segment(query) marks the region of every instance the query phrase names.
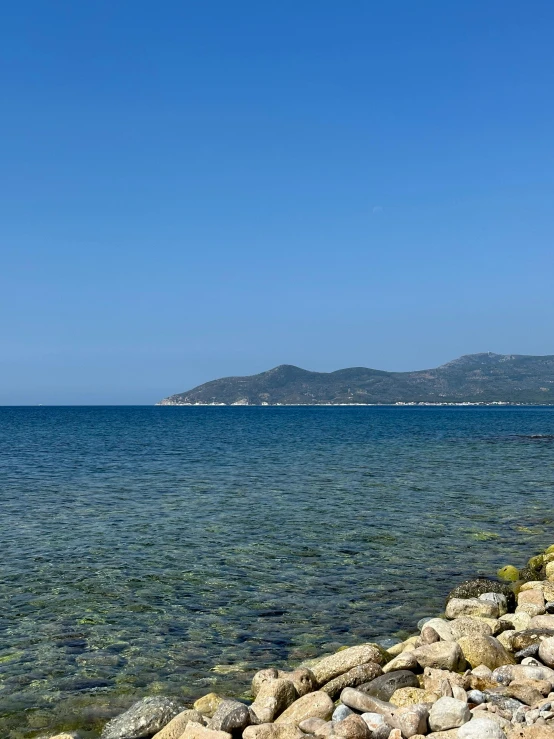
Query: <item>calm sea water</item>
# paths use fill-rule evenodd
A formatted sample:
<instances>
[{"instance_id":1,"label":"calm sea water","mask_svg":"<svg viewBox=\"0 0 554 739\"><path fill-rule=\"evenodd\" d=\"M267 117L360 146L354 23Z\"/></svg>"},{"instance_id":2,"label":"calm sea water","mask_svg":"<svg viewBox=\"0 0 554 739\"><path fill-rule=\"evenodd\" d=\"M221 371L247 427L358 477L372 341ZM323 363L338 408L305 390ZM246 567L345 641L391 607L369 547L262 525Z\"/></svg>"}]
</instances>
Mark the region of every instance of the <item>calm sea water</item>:
<instances>
[{"instance_id":1,"label":"calm sea water","mask_svg":"<svg viewBox=\"0 0 554 739\"><path fill-rule=\"evenodd\" d=\"M0 408L0 735L18 739L79 727L85 737L94 737L105 718L146 694L175 695L186 703L211 690L245 696L252 673L263 666L292 664L342 646L409 632L420 617L441 613L444 596L454 583L475 573L491 574L506 563L521 565L540 548L554 542L554 408L45 408Z\"/></svg>"}]
</instances>

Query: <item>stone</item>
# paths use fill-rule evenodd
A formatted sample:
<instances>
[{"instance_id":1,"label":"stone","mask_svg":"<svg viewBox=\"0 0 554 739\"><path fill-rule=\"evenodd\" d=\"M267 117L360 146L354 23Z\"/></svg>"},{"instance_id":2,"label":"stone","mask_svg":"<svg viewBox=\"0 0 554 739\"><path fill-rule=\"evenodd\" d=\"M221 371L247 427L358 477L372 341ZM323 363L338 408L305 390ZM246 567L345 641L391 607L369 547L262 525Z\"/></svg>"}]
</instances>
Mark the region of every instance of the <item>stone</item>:
<instances>
[{"instance_id":1,"label":"stone","mask_svg":"<svg viewBox=\"0 0 554 739\"><path fill-rule=\"evenodd\" d=\"M210 729L197 722L188 722L181 737L181 739L231 739L231 734L224 732Z\"/></svg>"},{"instance_id":2,"label":"stone","mask_svg":"<svg viewBox=\"0 0 554 739\"><path fill-rule=\"evenodd\" d=\"M160 696L146 697L132 705L127 711L109 721L105 726L101 735L101 739L141 739L145 737L150 737L157 733L169 723L175 716L183 711L183 707L173 700Z\"/></svg>"},{"instance_id":3,"label":"stone","mask_svg":"<svg viewBox=\"0 0 554 739\"><path fill-rule=\"evenodd\" d=\"M477 597L481 600L489 601L493 602L497 604L499 608L499 616L504 614L508 612L508 605L506 596L502 593L492 592L486 592Z\"/></svg>"},{"instance_id":4,"label":"stone","mask_svg":"<svg viewBox=\"0 0 554 739\"><path fill-rule=\"evenodd\" d=\"M482 691L478 690L470 690L467 694L468 702L475 705L479 705L486 702L486 695Z\"/></svg>"},{"instance_id":5,"label":"stone","mask_svg":"<svg viewBox=\"0 0 554 739\"><path fill-rule=\"evenodd\" d=\"M373 737L380 732L383 734L387 731L386 737L390 733L391 727L386 722L382 714L371 712L366 712L361 714L361 717L368 727Z\"/></svg>"},{"instance_id":6,"label":"stone","mask_svg":"<svg viewBox=\"0 0 554 739\"><path fill-rule=\"evenodd\" d=\"M461 726L458 732L458 739L506 739L506 735L504 732L493 719L486 717L475 718Z\"/></svg>"},{"instance_id":7,"label":"stone","mask_svg":"<svg viewBox=\"0 0 554 739\"><path fill-rule=\"evenodd\" d=\"M318 735L327 735L332 732L333 728L328 721L318 718L309 718L300 722L299 727L304 733Z\"/></svg>"},{"instance_id":8,"label":"stone","mask_svg":"<svg viewBox=\"0 0 554 739\"><path fill-rule=\"evenodd\" d=\"M515 581L519 580L519 570L515 567L511 565L507 565L497 571L498 577L502 580L515 582Z\"/></svg>"},{"instance_id":9,"label":"stone","mask_svg":"<svg viewBox=\"0 0 554 739\"><path fill-rule=\"evenodd\" d=\"M211 718L217 709L218 705L224 699L219 695L212 692L201 697L193 704L193 708L203 715Z\"/></svg>"},{"instance_id":10,"label":"stone","mask_svg":"<svg viewBox=\"0 0 554 739\"><path fill-rule=\"evenodd\" d=\"M455 642L450 642L442 641L438 643L422 646L414 650L414 655L419 665L424 668L429 667L454 671L462 670L465 664L463 653L459 645Z\"/></svg>"},{"instance_id":11,"label":"stone","mask_svg":"<svg viewBox=\"0 0 554 739\"><path fill-rule=\"evenodd\" d=\"M460 727L471 719L472 715L467 704L454 698L442 697L433 705L429 713L429 727L434 731L442 731Z\"/></svg>"},{"instance_id":12,"label":"stone","mask_svg":"<svg viewBox=\"0 0 554 739\"><path fill-rule=\"evenodd\" d=\"M513 651L512 644L512 640L514 635L519 633L514 630L506 630L497 636L498 640L507 651Z\"/></svg>"},{"instance_id":13,"label":"stone","mask_svg":"<svg viewBox=\"0 0 554 739\"><path fill-rule=\"evenodd\" d=\"M500 621L507 623L509 628L512 628L517 631L520 631L528 628L531 622L531 615L521 611L517 613L509 613L505 614L499 618Z\"/></svg>"},{"instance_id":14,"label":"stone","mask_svg":"<svg viewBox=\"0 0 554 739\"><path fill-rule=\"evenodd\" d=\"M429 668L425 668L422 680L422 687L426 690L436 693L440 698L442 684L446 681L452 686L457 685L462 688L469 687L468 678L464 675L446 670Z\"/></svg>"},{"instance_id":15,"label":"stone","mask_svg":"<svg viewBox=\"0 0 554 739\"><path fill-rule=\"evenodd\" d=\"M353 713L353 711L345 705L339 704L335 709L330 720L335 721L340 721Z\"/></svg>"},{"instance_id":16,"label":"stone","mask_svg":"<svg viewBox=\"0 0 554 739\"><path fill-rule=\"evenodd\" d=\"M363 713L378 713L387 718L392 716L397 708L392 704L381 700L353 688L345 688L341 694L340 698L343 703L356 711Z\"/></svg>"},{"instance_id":17,"label":"stone","mask_svg":"<svg viewBox=\"0 0 554 739\"><path fill-rule=\"evenodd\" d=\"M395 657L382 668L383 673L386 674L394 671L403 670L419 671L419 665L412 651L402 653Z\"/></svg>"},{"instance_id":18,"label":"stone","mask_svg":"<svg viewBox=\"0 0 554 739\"><path fill-rule=\"evenodd\" d=\"M362 665L359 665L344 673L338 676L321 687L320 690L327 693L331 698L335 699L345 687L356 687L373 680L382 674L382 668L374 662L370 662Z\"/></svg>"},{"instance_id":19,"label":"stone","mask_svg":"<svg viewBox=\"0 0 554 739\"><path fill-rule=\"evenodd\" d=\"M512 682L522 682L530 680L545 680L554 685L554 670L545 666L536 666L520 664L514 664L512 665L504 665L494 670L492 674L492 679L496 682L504 685L508 685Z\"/></svg>"},{"instance_id":20,"label":"stone","mask_svg":"<svg viewBox=\"0 0 554 739\"><path fill-rule=\"evenodd\" d=\"M268 723L274 721L276 717L296 701L298 696L295 688L291 681L280 678L277 678L261 684L259 691L254 701L250 707L261 723Z\"/></svg>"},{"instance_id":21,"label":"stone","mask_svg":"<svg viewBox=\"0 0 554 739\"><path fill-rule=\"evenodd\" d=\"M435 692L416 687L399 688L391 697L390 702L393 706L399 707L409 707L423 703L431 703L438 699L439 695Z\"/></svg>"},{"instance_id":22,"label":"stone","mask_svg":"<svg viewBox=\"0 0 554 739\"><path fill-rule=\"evenodd\" d=\"M334 725L334 734L345 739L371 739L371 733L365 721L358 714L352 714L352 715Z\"/></svg>"},{"instance_id":23,"label":"stone","mask_svg":"<svg viewBox=\"0 0 554 739\"><path fill-rule=\"evenodd\" d=\"M484 578L475 578L463 582L451 590L447 597L447 602L453 598L477 598L484 593L493 592L498 592L504 594L507 600L507 605L509 610L515 607L515 595L510 585L506 583L502 583L497 581Z\"/></svg>"},{"instance_id":24,"label":"stone","mask_svg":"<svg viewBox=\"0 0 554 739\"><path fill-rule=\"evenodd\" d=\"M455 640L457 640L464 636L472 636L476 635L483 636L492 636L492 628L486 623L478 619L470 617L459 617L450 622L450 628Z\"/></svg>"},{"instance_id":25,"label":"stone","mask_svg":"<svg viewBox=\"0 0 554 739\"><path fill-rule=\"evenodd\" d=\"M538 655L539 653L539 659L547 666L554 669L554 637L549 637L542 640L539 646Z\"/></svg>"},{"instance_id":26,"label":"stone","mask_svg":"<svg viewBox=\"0 0 554 739\"><path fill-rule=\"evenodd\" d=\"M489 705L489 711L494 707L503 717L511 719L514 714L523 704L515 699L506 696L493 690L487 690L485 693L487 697L487 702Z\"/></svg>"},{"instance_id":27,"label":"stone","mask_svg":"<svg viewBox=\"0 0 554 739\"><path fill-rule=\"evenodd\" d=\"M426 622L425 626L427 626L431 628L439 634L441 640L446 641L454 641L454 638L452 634L451 629L450 622L445 619L439 618L433 618Z\"/></svg>"},{"instance_id":28,"label":"stone","mask_svg":"<svg viewBox=\"0 0 554 739\"><path fill-rule=\"evenodd\" d=\"M493 670L502 665L511 664L515 662L513 655L507 651L497 639L491 636L485 636L476 634L472 636L465 636L459 639L458 643L467 662L474 668L480 665L484 665Z\"/></svg>"},{"instance_id":29,"label":"stone","mask_svg":"<svg viewBox=\"0 0 554 739\"><path fill-rule=\"evenodd\" d=\"M507 735L508 739L554 739L554 728L545 726L532 726L522 727L521 724L513 727Z\"/></svg>"},{"instance_id":30,"label":"stone","mask_svg":"<svg viewBox=\"0 0 554 739\"><path fill-rule=\"evenodd\" d=\"M310 669L304 668L298 668L289 672L278 670L278 678L287 679L293 684L299 697L301 697L317 689L318 685L316 678Z\"/></svg>"},{"instance_id":31,"label":"stone","mask_svg":"<svg viewBox=\"0 0 554 739\"><path fill-rule=\"evenodd\" d=\"M531 604L538 607L544 614L545 599L542 590L536 589L528 589L530 590L521 591L517 597L518 607L524 604Z\"/></svg>"},{"instance_id":32,"label":"stone","mask_svg":"<svg viewBox=\"0 0 554 739\"><path fill-rule=\"evenodd\" d=\"M472 670L472 674L478 677L486 679L491 679L492 675L492 670L484 665L480 665Z\"/></svg>"},{"instance_id":33,"label":"stone","mask_svg":"<svg viewBox=\"0 0 554 739\"><path fill-rule=\"evenodd\" d=\"M455 619L462 616L478 616L495 619L499 617L499 608L498 604L488 601L484 601L477 598L469 598L465 599L459 598L451 598L446 607L446 616L450 619Z\"/></svg>"},{"instance_id":34,"label":"stone","mask_svg":"<svg viewBox=\"0 0 554 739\"><path fill-rule=\"evenodd\" d=\"M546 564L545 574L546 572L546 577L549 581L553 581L554 579L554 562L551 561Z\"/></svg>"},{"instance_id":35,"label":"stone","mask_svg":"<svg viewBox=\"0 0 554 739\"><path fill-rule=\"evenodd\" d=\"M384 701L389 701L392 695L400 688L411 687L419 688L419 682L417 677L413 672L406 670L400 670L381 675L370 682L360 686L361 691Z\"/></svg>"},{"instance_id":36,"label":"stone","mask_svg":"<svg viewBox=\"0 0 554 739\"><path fill-rule=\"evenodd\" d=\"M299 698L295 701L282 713L276 718L275 723L293 723L297 724L307 718L320 718L326 720L330 720L334 710L334 704L332 699L324 691L315 691ZM349 687L344 690L351 690Z\"/></svg>"},{"instance_id":37,"label":"stone","mask_svg":"<svg viewBox=\"0 0 554 739\"><path fill-rule=\"evenodd\" d=\"M263 723L255 726L252 725L246 728L243 733L243 739L305 739L306 736L296 724Z\"/></svg>"},{"instance_id":38,"label":"stone","mask_svg":"<svg viewBox=\"0 0 554 739\"><path fill-rule=\"evenodd\" d=\"M529 624L529 628L534 629L554 629L554 615L548 614L535 616L531 619Z\"/></svg>"},{"instance_id":39,"label":"stone","mask_svg":"<svg viewBox=\"0 0 554 739\"><path fill-rule=\"evenodd\" d=\"M400 708L395 712L394 717L398 723L398 727L401 731L403 737L408 738L427 733L429 712L427 706L422 704L417 704L412 706Z\"/></svg>"},{"instance_id":40,"label":"stone","mask_svg":"<svg viewBox=\"0 0 554 739\"><path fill-rule=\"evenodd\" d=\"M521 683L513 682L507 687L508 697L513 698L527 705L532 706L542 700L543 694L537 690L532 683Z\"/></svg>"},{"instance_id":41,"label":"stone","mask_svg":"<svg viewBox=\"0 0 554 739\"><path fill-rule=\"evenodd\" d=\"M251 689L252 694L255 699L262 685L270 681L278 679L278 670L274 668L269 668L258 671L255 675L252 680Z\"/></svg>"},{"instance_id":42,"label":"stone","mask_svg":"<svg viewBox=\"0 0 554 739\"><path fill-rule=\"evenodd\" d=\"M332 680L339 675L344 673L359 665L371 662L381 665L384 660L381 651L375 644L364 644L362 645L348 648L322 659L312 666L311 670L319 685L325 684Z\"/></svg>"},{"instance_id":43,"label":"stone","mask_svg":"<svg viewBox=\"0 0 554 739\"><path fill-rule=\"evenodd\" d=\"M234 700L222 700L219 704L213 716L209 722L207 728L214 730L231 734L242 734L242 732L251 722L249 708L244 704Z\"/></svg>"},{"instance_id":44,"label":"stone","mask_svg":"<svg viewBox=\"0 0 554 739\"><path fill-rule=\"evenodd\" d=\"M440 636L436 630L432 626L426 625L422 628L420 640L422 644L431 644L440 641Z\"/></svg>"},{"instance_id":45,"label":"stone","mask_svg":"<svg viewBox=\"0 0 554 739\"><path fill-rule=\"evenodd\" d=\"M512 641L513 649L516 651L521 651L533 645L539 646L540 642L550 637L554 637L554 630L550 629L542 629L532 628L517 632L513 636Z\"/></svg>"},{"instance_id":46,"label":"stone","mask_svg":"<svg viewBox=\"0 0 554 739\"><path fill-rule=\"evenodd\" d=\"M185 730L187 724L192 721L198 723L203 723L202 715L197 710L189 709L180 712L167 724L159 732L154 735L153 739L180 739Z\"/></svg>"}]
</instances>

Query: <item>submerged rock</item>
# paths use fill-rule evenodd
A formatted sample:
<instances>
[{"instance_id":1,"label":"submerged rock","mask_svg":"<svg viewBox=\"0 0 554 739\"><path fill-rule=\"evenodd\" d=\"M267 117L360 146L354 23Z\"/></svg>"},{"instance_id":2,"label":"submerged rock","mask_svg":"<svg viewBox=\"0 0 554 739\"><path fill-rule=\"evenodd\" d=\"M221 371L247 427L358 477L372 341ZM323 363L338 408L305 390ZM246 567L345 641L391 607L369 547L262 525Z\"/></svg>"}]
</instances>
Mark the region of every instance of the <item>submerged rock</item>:
<instances>
[{"instance_id":1,"label":"submerged rock","mask_svg":"<svg viewBox=\"0 0 554 739\"><path fill-rule=\"evenodd\" d=\"M501 593L505 595L507 600L507 606L510 611L515 607L515 595L510 585L485 578L475 578L464 581L451 590L446 599L447 603L453 598L477 598L484 593L493 592Z\"/></svg>"},{"instance_id":2,"label":"submerged rock","mask_svg":"<svg viewBox=\"0 0 554 739\"><path fill-rule=\"evenodd\" d=\"M183 707L169 698L158 696L144 698L133 705L124 713L116 717L107 723L101 735L101 739L141 739L153 736L168 724L175 716L183 711Z\"/></svg>"}]
</instances>

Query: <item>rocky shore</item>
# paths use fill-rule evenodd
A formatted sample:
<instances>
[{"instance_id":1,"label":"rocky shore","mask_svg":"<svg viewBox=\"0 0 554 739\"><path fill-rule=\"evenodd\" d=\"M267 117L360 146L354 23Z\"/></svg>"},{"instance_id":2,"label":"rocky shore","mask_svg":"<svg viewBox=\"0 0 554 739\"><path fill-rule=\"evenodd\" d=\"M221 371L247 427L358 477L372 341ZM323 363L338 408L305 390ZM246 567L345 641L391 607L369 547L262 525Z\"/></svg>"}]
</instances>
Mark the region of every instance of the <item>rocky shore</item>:
<instances>
[{"instance_id":1,"label":"rocky shore","mask_svg":"<svg viewBox=\"0 0 554 739\"><path fill-rule=\"evenodd\" d=\"M457 585L447 596L444 615L419 621L415 635L386 648L373 642L345 648L285 672L269 667L253 675L250 703L212 693L200 697L190 709L167 697L146 697L106 724L100 739L311 739L315 737L336 737L342 739L420 739L424 736L439 739L554 739L554 545L531 559L522 571L508 565L497 572L499 579L473 579ZM43 739L74 739L78 735L71 733Z\"/></svg>"}]
</instances>

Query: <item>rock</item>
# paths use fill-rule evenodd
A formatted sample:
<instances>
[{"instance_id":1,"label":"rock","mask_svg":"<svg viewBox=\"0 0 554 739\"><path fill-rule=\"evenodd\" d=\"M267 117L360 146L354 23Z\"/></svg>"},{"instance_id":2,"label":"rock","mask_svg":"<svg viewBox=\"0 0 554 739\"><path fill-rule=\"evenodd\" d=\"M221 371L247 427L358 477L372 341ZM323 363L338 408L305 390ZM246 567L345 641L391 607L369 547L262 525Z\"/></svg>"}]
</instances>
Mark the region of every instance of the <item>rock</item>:
<instances>
[{"instance_id":1,"label":"rock","mask_svg":"<svg viewBox=\"0 0 554 739\"><path fill-rule=\"evenodd\" d=\"M431 703L437 700L439 696L437 693L417 687L407 687L398 689L391 697L390 703L398 708L403 707L409 707L423 703Z\"/></svg>"},{"instance_id":2,"label":"rock","mask_svg":"<svg viewBox=\"0 0 554 739\"><path fill-rule=\"evenodd\" d=\"M515 630L520 631L528 628L531 622L531 616L528 614L521 611L517 613L508 613L501 616L499 620L508 624L509 627Z\"/></svg>"},{"instance_id":3,"label":"rock","mask_svg":"<svg viewBox=\"0 0 554 739\"><path fill-rule=\"evenodd\" d=\"M554 612L554 601L551 600L547 602L546 601L545 608L546 613L551 614L553 614Z\"/></svg>"},{"instance_id":4,"label":"rock","mask_svg":"<svg viewBox=\"0 0 554 739\"><path fill-rule=\"evenodd\" d=\"M537 665L539 664L536 658L538 657L539 645L537 642L536 644L532 644L524 649L517 651L514 655L516 662L522 662L526 659L533 658Z\"/></svg>"},{"instance_id":5,"label":"rock","mask_svg":"<svg viewBox=\"0 0 554 739\"><path fill-rule=\"evenodd\" d=\"M352 714L352 715L334 725L334 734L343 738L344 739L371 739L371 733L365 721L358 714Z\"/></svg>"},{"instance_id":6,"label":"rock","mask_svg":"<svg viewBox=\"0 0 554 739\"><path fill-rule=\"evenodd\" d=\"M405 652L395 657L382 668L383 673L387 674L388 673L401 670L409 670L414 671L419 670L419 665L412 651Z\"/></svg>"},{"instance_id":7,"label":"rock","mask_svg":"<svg viewBox=\"0 0 554 739\"><path fill-rule=\"evenodd\" d=\"M457 685L462 688L469 686L466 676L458 673L445 670L431 668L427 667L424 671L422 682L422 686L428 691L435 692L440 698L442 684L446 681L452 686Z\"/></svg>"},{"instance_id":8,"label":"rock","mask_svg":"<svg viewBox=\"0 0 554 739\"><path fill-rule=\"evenodd\" d=\"M529 628L534 629L554 629L554 615L548 614L535 616L531 619L529 624Z\"/></svg>"},{"instance_id":9,"label":"rock","mask_svg":"<svg viewBox=\"0 0 554 739\"><path fill-rule=\"evenodd\" d=\"M340 721L344 719L349 715L350 715L354 712L344 704L339 704L335 709L332 715L332 721Z\"/></svg>"},{"instance_id":10,"label":"rock","mask_svg":"<svg viewBox=\"0 0 554 739\"><path fill-rule=\"evenodd\" d=\"M381 665L384 660L381 652L375 644L364 644L363 645L347 648L325 658L313 665L311 669L313 674L319 685L324 685L339 675L344 673L359 665L371 662Z\"/></svg>"},{"instance_id":11,"label":"rock","mask_svg":"<svg viewBox=\"0 0 554 739\"><path fill-rule=\"evenodd\" d=\"M175 716L183 711L183 707L171 699L160 696L144 698L131 706L127 711L108 722L102 731L101 739L142 739L142 737L150 737L157 733L169 723Z\"/></svg>"},{"instance_id":12,"label":"rock","mask_svg":"<svg viewBox=\"0 0 554 739\"><path fill-rule=\"evenodd\" d=\"M406 670L400 670L381 675L370 682L360 686L361 691L384 701L389 701L392 695L400 688L411 687L419 688L419 680L413 672Z\"/></svg>"},{"instance_id":13,"label":"rock","mask_svg":"<svg viewBox=\"0 0 554 739\"><path fill-rule=\"evenodd\" d=\"M261 723L268 723L273 721L286 709L295 702L298 696L295 688L291 681L280 678L261 683L258 694L251 706L252 710L258 718Z\"/></svg>"},{"instance_id":14,"label":"rock","mask_svg":"<svg viewBox=\"0 0 554 739\"><path fill-rule=\"evenodd\" d=\"M543 694L536 689L533 684L524 682L520 683L514 682L507 687L508 697L513 698L527 705L532 706L539 702L543 698Z\"/></svg>"},{"instance_id":15,"label":"rock","mask_svg":"<svg viewBox=\"0 0 554 739\"><path fill-rule=\"evenodd\" d=\"M455 642L450 642L442 641L440 642L420 647L414 651L414 656L421 667L429 667L454 671L462 670L465 664L463 653L459 645Z\"/></svg>"},{"instance_id":16,"label":"rock","mask_svg":"<svg viewBox=\"0 0 554 739\"><path fill-rule=\"evenodd\" d=\"M470 721L464 724L458 731L458 739L506 739L506 735L494 720L486 717L481 718L474 718Z\"/></svg>"},{"instance_id":17,"label":"rock","mask_svg":"<svg viewBox=\"0 0 554 739\"><path fill-rule=\"evenodd\" d=\"M361 715L361 717L368 727L373 736L380 731L382 733L387 729L386 737L390 733L391 727L386 722L382 714L371 712L366 712Z\"/></svg>"},{"instance_id":18,"label":"rock","mask_svg":"<svg viewBox=\"0 0 554 739\"><path fill-rule=\"evenodd\" d=\"M298 723L307 718L320 718L326 720L330 720L334 710L334 703L327 693L320 691L315 691L299 698L295 701L282 713L276 718L275 723ZM349 687L344 690L351 690Z\"/></svg>"},{"instance_id":19,"label":"rock","mask_svg":"<svg viewBox=\"0 0 554 739\"><path fill-rule=\"evenodd\" d=\"M531 726L523 727L520 725L513 727L507 735L508 739L554 739L554 728L543 726Z\"/></svg>"},{"instance_id":20,"label":"rock","mask_svg":"<svg viewBox=\"0 0 554 739\"><path fill-rule=\"evenodd\" d=\"M193 708L203 715L211 718L217 709L218 705L224 699L219 695L212 692L201 697L193 704Z\"/></svg>"},{"instance_id":21,"label":"rock","mask_svg":"<svg viewBox=\"0 0 554 739\"><path fill-rule=\"evenodd\" d=\"M477 616L495 619L499 617L499 605L490 601L484 601L477 598L469 598L465 599L459 598L451 598L446 607L446 616L450 619L455 619L462 616Z\"/></svg>"},{"instance_id":22,"label":"rock","mask_svg":"<svg viewBox=\"0 0 554 739\"><path fill-rule=\"evenodd\" d=\"M329 735L333 729L329 722L319 718L309 718L300 722L299 727L304 733L318 735Z\"/></svg>"},{"instance_id":23,"label":"rock","mask_svg":"<svg viewBox=\"0 0 554 739\"><path fill-rule=\"evenodd\" d=\"M382 674L382 668L374 662L370 662L365 664L357 666L335 678L321 687L320 690L327 693L331 698L335 699L345 687L356 687L373 680Z\"/></svg>"},{"instance_id":24,"label":"rock","mask_svg":"<svg viewBox=\"0 0 554 739\"><path fill-rule=\"evenodd\" d=\"M49 737L49 739L77 739L77 734L73 733L69 733L63 732L65 733L54 735L56 736Z\"/></svg>"},{"instance_id":25,"label":"rock","mask_svg":"<svg viewBox=\"0 0 554 739\"><path fill-rule=\"evenodd\" d=\"M192 721L198 723L203 723L202 715L197 710L189 709L180 712L167 724L159 732L154 735L153 739L180 739L185 730L187 724Z\"/></svg>"},{"instance_id":26,"label":"rock","mask_svg":"<svg viewBox=\"0 0 554 739\"><path fill-rule=\"evenodd\" d=\"M450 591L447 597L447 602L453 598L477 598L484 593L492 592L496 592L504 594L507 600L507 605L509 610L515 607L515 595L510 585L508 584L484 578L475 578L463 582Z\"/></svg>"},{"instance_id":27,"label":"rock","mask_svg":"<svg viewBox=\"0 0 554 739\"><path fill-rule=\"evenodd\" d=\"M479 705L486 702L486 695L482 691L478 690L470 690L467 695L468 702L475 705Z\"/></svg>"},{"instance_id":28,"label":"rock","mask_svg":"<svg viewBox=\"0 0 554 739\"><path fill-rule=\"evenodd\" d=\"M243 733L243 739L305 739L306 735L301 731L297 725L291 724L264 723L256 726L250 726L245 729Z\"/></svg>"},{"instance_id":29,"label":"rock","mask_svg":"<svg viewBox=\"0 0 554 739\"><path fill-rule=\"evenodd\" d=\"M536 589L530 589L525 591L520 592L517 597L518 607L520 607L525 604L531 604L535 606L544 614L545 600L542 590ZM541 615L537 613L536 615Z\"/></svg>"},{"instance_id":30,"label":"rock","mask_svg":"<svg viewBox=\"0 0 554 739\"><path fill-rule=\"evenodd\" d=\"M546 577L549 581L553 581L554 579L554 562L551 561L546 564L546 568L545 571Z\"/></svg>"},{"instance_id":31,"label":"rock","mask_svg":"<svg viewBox=\"0 0 554 739\"><path fill-rule=\"evenodd\" d=\"M511 664L515 662L514 658L502 645L497 639L491 636L485 636L476 634L472 636L465 636L459 639L458 643L467 662L474 668L480 665L484 665L493 670L502 665Z\"/></svg>"},{"instance_id":32,"label":"rock","mask_svg":"<svg viewBox=\"0 0 554 739\"><path fill-rule=\"evenodd\" d=\"M540 642L550 637L554 637L554 630L550 629L542 629L532 628L517 632L514 635L512 639L512 646L515 651L521 651L533 645L539 645Z\"/></svg>"},{"instance_id":33,"label":"rock","mask_svg":"<svg viewBox=\"0 0 554 739\"><path fill-rule=\"evenodd\" d=\"M492 675L492 670L484 665L480 665L472 670L472 674L478 677L486 679L491 679Z\"/></svg>"},{"instance_id":34,"label":"rock","mask_svg":"<svg viewBox=\"0 0 554 739\"><path fill-rule=\"evenodd\" d=\"M508 565L496 571L498 576L501 580L516 582L515 581L519 580L519 570L515 567L511 565Z\"/></svg>"},{"instance_id":35,"label":"rock","mask_svg":"<svg viewBox=\"0 0 554 739\"><path fill-rule=\"evenodd\" d=\"M441 731L460 727L471 719L472 716L467 704L454 698L442 697L433 705L429 713L429 727L434 731Z\"/></svg>"},{"instance_id":36,"label":"rock","mask_svg":"<svg viewBox=\"0 0 554 739\"><path fill-rule=\"evenodd\" d=\"M392 716L397 707L389 703L381 700L353 688L345 688L342 692L340 698L342 703L355 710L364 713L378 713L386 717Z\"/></svg>"},{"instance_id":37,"label":"rock","mask_svg":"<svg viewBox=\"0 0 554 739\"><path fill-rule=\"evenodd\" d=\"M219 704L212 718L207 725L209 729L222 732L226 732L230 734L241 734L244 729L251 723L249 708L244 704L234 700L222 700Z\"/></svg>"},{"instance_id":38,"label":"rock","mask_svg":"<svg viewBox=\"0 0 554 739\"><path fill-rule=\"evenodd\" d=\"M538 654L541 661L547 666L554 669L554 637L549 637L542 640L539 646Z\"/></svg>"},{"instance_id":39,"label":"rock","mask_svg":"<svg viewBox=\"0 0 554 739\"><path fill-rule=\"evenodd\" d=\"M318 685L316 678L310 669L304 668L298 668L289 672L278 670L278 678L287 679L293 684L299 697L301 697L317 689Z\"/></svg>"},{"instance_id":40,"label":"rock","mask_svg":"<svg viewBox=\"0 0 554 739\"><path fill-rule=\"evenodd\" d=\"M256 697L262 685L270 681L278 679L278 670L274 668L268 668L259 671L255 674L252 680L251 690L253 697Z\"/></svg>"},{"instance_id":41,"label":"rock","mask_svg":"<svg viewBox=\"0 0 554 739\"><path fill-rule=\"evenodd\" d=\"M499 615L503 615L508 612L508 605L506 596L502 593L492 592L486 592L477 597L482 600L493 602L497 604L499 608Z\"/></svg>"},{"instance_id":42,"label":"rock","mask_svg":"<svg viewBox=\"0 0 554 739\"><path fill-rule=\"evenodd\" d=\"M426 625L422 628L420 640L422 644L431 644L440 641L440 636L436 630L432 626Z\"/></svg>"},{"instance_id":43,"label":"rock","mask_svg":"<svg viewBox=\"0 0 554 739\"><path fill-rule=\"evenodd\" d=\"M457 640L464 636L472 636L476 635L485 636L492 636L492 628L486 623L478 619L470 617L459 617L450 622L451 631L455 640Z\"/></svg>"},{"instance_id":44,"label":"rock","mask_svg":"<svg viewBox=\"0 0 554 739\"><path fill-rule=\"evenodd\" d=\"M497 639L507 651L513 651L512 646L512 640L514 636L517 632L514 630L507 630L498 635Z\"/></svg>"},{"instance_id":45,"label":"rock","mask_svg":"<svg viewBox=\"0 0 554 739\"><path fill-rule=\"evenodd\" d=\"M455 641L451 631L450 622L444 619L440 618L433 618L426 622L425 626L432 628L439 634L441 640L446 641Z\"/></svg>"},{"instance_id":46,"label":"rock","mask_svg":"<svg viewBox=\"0 0 554 739\"><path fill-rule=\"evenodd\" d=\"M400 708L393 716L398 723L398 727L401 731L403 737L409 738L421 734L427 734L427 727L429 712L427 706L422 704L418 704L408 707Z\"/></svg>"},{"instance_id":47,"label":"rock","mask_svg":"<svg viewBox=\"0 0 554 739\"><path fill-rule=\"evenodd\" d=\"M516 700L496 692L493 690L487 690L485 693L487 697L487 702L493 705L503 717L511 719L514 714L522 705L522 703ZM491 707L489 704L489 711Z\"/></svg>"},{"instance_id":48,"label":"rock","mask_svg":"<svg viewBox=\"0 0 554 739\"><path fill-rule=\"evenodd\" d=\"M231 739L231 734L225 732L209 729L205 727L201 724L196 722L188 722L181 737L181 739Z\"/></svg>"},{"instance_id":49,"label":"rock","mask_svg":"<svg viewBox=\"0 0 554 739\"><path fill-rule=\"evenodd\" d=\"M536 666L520 664L506 665L499 667L492 672L492 679L497 682L504 685L508 685L512 682L522 682L530 680L545 680L554 685L554 670L544 666Z\"/></svg>"}]
</instances>

